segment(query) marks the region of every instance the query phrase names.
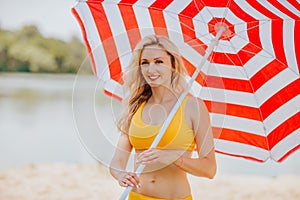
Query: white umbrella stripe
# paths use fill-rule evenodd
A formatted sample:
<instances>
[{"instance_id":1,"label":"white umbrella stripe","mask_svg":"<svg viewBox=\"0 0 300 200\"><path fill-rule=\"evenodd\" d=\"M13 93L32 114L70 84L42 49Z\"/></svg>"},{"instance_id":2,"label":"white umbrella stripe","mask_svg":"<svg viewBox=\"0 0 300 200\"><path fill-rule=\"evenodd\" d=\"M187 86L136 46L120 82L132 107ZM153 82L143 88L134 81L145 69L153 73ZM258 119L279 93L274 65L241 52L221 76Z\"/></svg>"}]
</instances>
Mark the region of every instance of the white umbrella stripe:
<instances>
[{"instance_id":1,"label":"white umbrella stripe","mask_svg":"<svg viewBox=\"0 0 300 200\"><path fill-rule=\"evenodd\" d=\"M278 160L282 159L292 151L298 147L299 147L300 137L300 128L299 128L284 138L271 149L271 156L274 160Z\"/></svg>"},{"instance_id":2,"label":"white umbrella stripe","mask_svg":"<svg viewBox=\"0 0 300 200\"><path fill-rule=\"evenodd\" d=\"M136 17L137 22L139 27L145 27L142 29L140 29L140 33L142 38L146 36L151 34L155 34L155 33L152 27L153 27L151 17L147 8L146 10L142 5L146 2L142 1L144 2L137 1L137 2L133 7L134 12Z\"/></svg>"},{"instance_id":3,"label":"white umbrella stripe","mask_svg":"<svg viewBox=\"0 0 300 200\"><path fill-rule=\"evenodd\" d=\"M213 100L217 102L240 105L249 107L258 108L257 102L253 93L241 92L230 90L225 90L222 88L202 87L197 83L195 82L192 87L191 92L196 96L198 96L205 100ZM243 99L243 102L241 102L241 99Z\"/></svg>"},{"instance_id":4,"label":"white umbrella stripe","mask_svg":"<svg viewBox=\"0 0 300 200\"><path fill-rule=\"evenodd\" d=\"M182 12L193 0L183 0L179 1L173 1L165 8L164 12L171 14L173 16L174 14L174 16Z\"/></svg>"},{"instance_id":5,"label":"white umbrella stripe","mask_svg":"<svg viewBox=\"0 0 300 200\"><path fill-rule=\"evenodd\" d=\"M119 55L124 56L122 55L130 54L129 58L131 54L131 48L126 29L123 22L122 16L119 9L118 8L115 4L103 4L103 6L110 28L112 32L112 37L103 42L105 42L111 45L114 41L116 43L116 47ZM120 59L122 68L123 66L128 66L128 61L125 59ZM115 58L116 60L119 56Z\"/></svg>"},{"instance_id":6,"label":"white umbrella stripe","mask_svg":"<svg viewBox=\"0 0 300 200\"><path fill-rule=\"evenodd\" d=\"M291 5L289 1L285 0L278 0L278 2L281 2L279 3L290 11L294 13L296 16L300 16L300 11L292 5Z\"/></svg>"},{"instance_id":7,"label":"white umbrella stripe","mask_svg":"<svg viewBox=\"0 0 300 200\"><path fill-rule=\"evenodd\" d=\"M244 68L246 73L247 73L248 78L250 79L257 73L262 69L262 66L265 66L274 60L274 59L271 55L264 51L261 51L258 53L246 63L243 67Z\"/></svg>"},{"instance_id":8,"label":"white umbrella stripe","mask_svg":"<svg viewBox=\"0 0 300 200\"><path fill-rule=\"evenodd\" d=\"M274 14L278 16L283 19L290 19L290 17L288 16L283 12L278 9L269 2L264 0L259 0L257 1L261 3L259 4L261 4L267 9Z\"/></svg>"},{"instance_id":9,"label":"white umbrella stripe","mask_svg":"<svg viewBox=\"0 0 300 200\"><path fill-rule=\"evenodd\" d=\"M202 71L206 74L212 76L218 76L226 78L242 80L248 80L247 74L245 72L242 66L235 66L223 64L211 64L209 65L205 65Z\"/></svg>"},{"instance_id":10,"label":"white umbrella stripe","mask_svg":"<svg viewBox=\"0 0 300 200\"><path fill-rule=\"evenodd\" d=\"M284 41L283 46L284 44L284 49L287 60L288 67L298 74L299 74L299 70L297 67L297 63L296 56L295 52L296 52L295 48L295 44L293 40L291 39L295 38L295 31L293 31L295 26L295 22L291 20L289 21L285 21L283 25L284 26L283 33L283 37Z\"/></svg>"},{"instance_id":11,"label":"white umbrella stripe","mask_svg":"<svg viewBox=\"0 0 300 200\"><path fill-rule=\"evenodd\" d=\"M288 85L293 82L300 78L299 77L288 69L285 69L269 80L260 87L255 93L256 96L258 101L259 106L260 106L273 96L278 92L283 89Z\"/></svg>"},{"instance_id":12,"label":"white umbrella stripe","mask_svg":"<svg viewBox=\"0 0 300 200\"><path fill-rule=\"evenodd\" d=\"M105 52L101 45L101 39L99 38L98 31L96 27L95 22L93 18L90 10L87 4L81 4L79 7L77 3L76 10L84 24L88 23L91 25L87 27L86 26L85 33L88 41L87 42L91 49L90 58L90 59L94 60L95 64L94 68L97 75L98 71L100 75L101 74L103 70L101 68L97 63L103 63L106 67L107 65L105 54Z\"/></svg>"},{"instance_id":13,"label":"white umbrella stripe","mask_svg":"<svg viewBox=\"0 0 300 200\"><path fill-rule=\"evenodd\" d=\"M213 127L220 127L232 130L233 131L240 131L253 134L256 135L265 136L265 132L263 124L261 121L253 120L247 118L232 116L225 114L219 114L211 112L211 122Z\"/></svg>"},{"instance_id":14,"label":"white umbrella stripe","mask_svg":"<svg viewBox=\"0 0 300 200\"><path fill-rule=\"evenodd\" d=\"M260 24L260 32L259 32L261 40L263 50L272 56L275 57L275 54L273 46L272 41L269 39L272 33L271 25L272 27L271 21L261 21Z\"/></svg>"},{"instance_id":15,"label":"white umbrella stripe","mask_svg":"<svg viewBox=\"0 0 300 200\"><path fill-rule=\"evenodd\" d=\"M246 157L254 158L258 157L261 161L264 161L268 159L270 155L270 153L266 150L262 148L258 148L251 145L244 144L236 142L227 141L227 140L216 139L215 142L215 146L217 150L218 151L235 155L242 155Z\"/></svg>"},{"instance_id":16,"label":"white umbrella stripe","mask_svg":"<svg viewBox=\"0 0 300 200\"><path fill-rule=\"evenodd\" d=\"M290 100L277 109L268 116L263 122L265 126L267 135L273 131L276 128L282 124L286 121L291 117L299 113L298 109L299 110L300 102L300 95L299 95L294 98Z\"/></svg>"}]
</instances>

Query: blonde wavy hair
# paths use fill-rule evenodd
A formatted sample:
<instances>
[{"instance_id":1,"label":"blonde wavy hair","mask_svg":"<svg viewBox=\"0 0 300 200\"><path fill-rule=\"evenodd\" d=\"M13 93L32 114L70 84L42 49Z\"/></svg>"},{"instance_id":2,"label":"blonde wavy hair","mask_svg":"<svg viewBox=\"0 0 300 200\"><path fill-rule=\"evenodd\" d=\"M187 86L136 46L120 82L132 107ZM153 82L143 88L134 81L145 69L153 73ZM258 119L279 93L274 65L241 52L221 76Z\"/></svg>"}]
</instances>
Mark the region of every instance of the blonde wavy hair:
<instances>
[{"instance_id":1,"label":"blonde wavy hair","mask_svg":"<svg viewBox=\"0 0 300 200\"><path fill-rule=\"evenodd\" d=\"M129 127L133 116L141 104L146 101L151 97L152 93L151 87L147 83L143 77L141 70L140 64L141 55L145 47L153 45L156 45L165 50L170 57L173 70L171 81L171 86L174 91L175 92L179 93L183 91L187 88L186 79L185 80L186 71L184 66L178 49L174 43L170 41L167 37L161 36L151 35L143 38L136 46L133 52L132 57L125 73L124 80L125 80L124 87L125 91L128 93L123 101L124 105L124 110L122 114L117 122L117 126L118 130L122 133L128 133Z\"/></svg>"}]
</instances>

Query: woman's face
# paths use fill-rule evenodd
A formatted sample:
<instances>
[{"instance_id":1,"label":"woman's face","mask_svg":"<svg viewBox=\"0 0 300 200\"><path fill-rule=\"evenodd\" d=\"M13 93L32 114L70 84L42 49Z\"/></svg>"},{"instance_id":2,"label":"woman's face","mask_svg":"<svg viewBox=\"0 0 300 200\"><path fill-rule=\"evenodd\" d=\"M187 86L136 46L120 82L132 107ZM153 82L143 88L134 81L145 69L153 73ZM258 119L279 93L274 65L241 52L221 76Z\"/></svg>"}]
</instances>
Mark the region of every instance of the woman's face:
<instances>
[{"instance_id":1,"label":"woman's face","mask_svg":"<svg viewBox=\"0 0 300 200\"><path fill-rule=\"evenodd\" d=\"M171 83L172 69L171 59L170 55L168 55L166 51L157 45L149 45L151 46L146 46L142 52L141 57L140 65L142 74L147 83L152 87L157 87L163 85L167 87L169 87Z\"/></svg>"}]
</instances>

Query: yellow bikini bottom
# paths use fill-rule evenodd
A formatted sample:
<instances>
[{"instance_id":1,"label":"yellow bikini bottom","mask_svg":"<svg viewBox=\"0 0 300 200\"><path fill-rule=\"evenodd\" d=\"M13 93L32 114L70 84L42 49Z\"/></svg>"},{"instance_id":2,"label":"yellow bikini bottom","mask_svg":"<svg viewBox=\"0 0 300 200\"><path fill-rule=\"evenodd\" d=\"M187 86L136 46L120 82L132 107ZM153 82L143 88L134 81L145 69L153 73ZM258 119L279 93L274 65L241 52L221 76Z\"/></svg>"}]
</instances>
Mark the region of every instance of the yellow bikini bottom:
<instances>
[{"instance_id":1,"label":"yellow bikini bottom","mask_svg":"<svg viewBox=\"0 0 300 200\"><path fill-rule=\"evenodd\" d=\"M146 196L132 191L129 193L129 197L128 200L167 200L162 198L157 198ZM192 196L190 195L182 199L174 199L177 200L192 200Z\"/></svg>"}]
</instances>

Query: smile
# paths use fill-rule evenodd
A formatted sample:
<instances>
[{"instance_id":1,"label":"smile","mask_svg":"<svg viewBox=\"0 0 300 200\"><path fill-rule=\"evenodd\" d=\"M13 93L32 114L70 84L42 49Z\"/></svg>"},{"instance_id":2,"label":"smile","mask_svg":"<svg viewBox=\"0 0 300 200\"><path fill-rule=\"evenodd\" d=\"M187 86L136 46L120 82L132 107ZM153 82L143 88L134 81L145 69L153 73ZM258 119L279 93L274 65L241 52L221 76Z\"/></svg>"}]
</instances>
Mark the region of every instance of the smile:
<instances>
[{"instance_id":1,"label":"smile","mask_svg":"<svg viewBox=\"0 0 300 200\"><path fill-rule=\"evenodd\" d=\"M151 75L153 76L148 76L148 78L152 81L158 80L157 79L161 76L159 75Z\"/></svg>"}]
</instances>

